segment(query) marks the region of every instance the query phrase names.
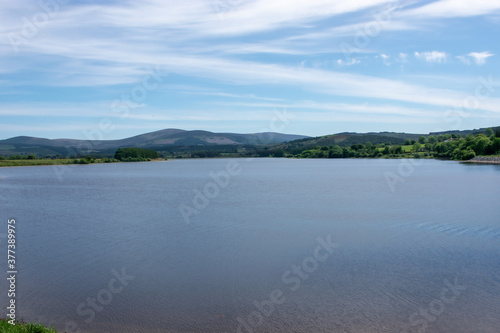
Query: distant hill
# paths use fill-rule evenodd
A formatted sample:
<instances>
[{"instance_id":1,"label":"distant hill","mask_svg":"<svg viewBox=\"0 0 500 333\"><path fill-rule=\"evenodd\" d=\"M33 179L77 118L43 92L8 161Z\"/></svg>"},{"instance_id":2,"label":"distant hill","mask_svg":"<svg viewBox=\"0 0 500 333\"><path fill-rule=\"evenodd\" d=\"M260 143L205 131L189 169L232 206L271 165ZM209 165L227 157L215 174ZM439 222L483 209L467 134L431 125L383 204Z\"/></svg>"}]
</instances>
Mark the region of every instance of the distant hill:
<instances>
[{"instance_id":1,"label":"distant hill","mask_svg":"<svg viewBox=\"0 0 500 333\"><path fill-rule=\"evenodd\" d=\"M466 136L470 134L475 135L484 133L487 128L479 128L481 129L465 130L454 130L438 132L431 132L430 135L439 136L437 135L454 134L458 134L462 136ZM489 127L494 131L500 131L500 126L496 126L498 127Z\"/></svg>"},{"instance_id":2,"label":"distant hill","mask_svg":"<svg viewBox=\"0 0 500 333\"><path fill-rule=\"evenodd\" d=\"M47 139L24 136L20 136L0 141L0 156L35 154L45 156L53 156L96 155L113 156L116 149L126 147L146 148L168 153L211 151L224 152L236 152L238 147L242 147L243 151L265 150L270 149L274 151L281 150L292 152L297 152L317 146L331 146L336 145L343 147L370 142L375 145L379 144L402 145L407 140L413 140L417 141L420 136L455 134L463 135L484 133L486 128L472 130L437 132L426 134L397 133L393 132L365 133L346 132L317 137L309 137L302 135L295 135L276 133L260 133L250 134L220 133L198 130L189 131L178 129L166 129L119 140L95 140L91 141L68 139ZM500 126L490 127L495 131L500 131ZM261 150L260 146L264 146Z\"/></svg>"},{"instance_id":3,"label":"distant hill","mask_svg":"<svg viewBox=\"0 0 500 333\"><path fill-rule=\"evenodd\" d=\"M68 156L79 154L109 154L118 148L127 147L132 147L147 148L157 150L170 150L173 148L179 149L179 147L198 147L244 145L262 145L277 144L298 139L306 138L306 136L275 133L270 132L266 133L245 134L227 133L216 133L198 130L190 131L175 129L166 129L119 140L96 140L50 139L32 137L24 136L20 136L0 141L0 154L5 156L18 154L23 155L32 153L45 156L53 156L57 155Z\"/></svg>"},{"instance_id":4,"label":"distant hill","mask_svg":"<svg viewBox=\"0 0 500 333\"><path fill-rule=\"evenodd\" d=\"M337 145L341 147L346 147L355 144L364 144L370 141L372 144L387 143L392 145L399 144L403 144L407 139L412 140L418 140L419 137L426 134L418 134L396 133L391 132L369 133L355 133L345 132L336 134L311 138L305 138L284 143L279 145L279 148L288 150L308 148L318 146L330 146Z\"/></svg>"},{"instance_id":5,"label":"distant hill","mask_svg":"<svg viewBox=\"0 0 500 333\"><path fill-rule=\"evenodd\" d=\"M347 132L317 137L304 138L280 144L275 148L291 151L295 149L300 150L317 146L330 146L337 145L341 147L347 147L356 144L365 144L369 142L375 145L380 144L388 143L391 145L402 145L407 140L413 140L417 141L420 136L428 137L430 135L438 136L448 134L457 134L463 136L470 134L481 134L485 132L487 128L483 128L479 129L458 131L434 132L427 134L395 133L396 132L363 133ZM498 127L490 127L495 131L500 130L500 126Z\"/></svg>"}]
</instances>

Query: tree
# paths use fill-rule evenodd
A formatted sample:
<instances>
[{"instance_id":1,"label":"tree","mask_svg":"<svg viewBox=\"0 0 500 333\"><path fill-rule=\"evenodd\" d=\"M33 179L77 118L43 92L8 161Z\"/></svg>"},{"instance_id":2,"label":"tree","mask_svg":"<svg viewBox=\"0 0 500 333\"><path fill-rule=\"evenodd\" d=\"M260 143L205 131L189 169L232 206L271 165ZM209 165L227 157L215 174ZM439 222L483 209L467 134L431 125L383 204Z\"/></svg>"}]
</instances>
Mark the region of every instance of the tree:
<instances>
[{"instance_id":1,"label":"tree","mask_svg":"<svg viewBox=\"0 0 500 333\"><path fill-rule=\"evenodd\" d=\"M496 153L500 152L500 137L497 137L493 138L491 143L492 147L492 151L493 149L494 153Z\"/></svg>"},{"instance_id":2,"label":"tree","mask_svg":"<svg viewBox=\"0 0 500 333\"><path fill-rule=\"evenodd\" d=\"M418 141L420 144L424 144L426 143L426 139L425 136L420 136L418 140Z\"/></svg>"},{"instance_id":3,"label":"tree","mask_svg":"<svg viewBox=\"0 0 500 333\"><path fill-rule=\"evenodd\" d=\"M429 142L427 143L433 144L437 143L438 140L437 140L435 136L431 135L430 135L427 140Z\"/></svg>"},{"instance_id":4,"label":"tree","mask_svg":"<svg viewBox=\"0 0 500 333\"><path fill-rule=\"evenodd\" d=\"M405 145L411 145L411 141L408 139L407 139L404 144Z\"/></svg>"},{"instance_id":5,"label":"tree","mask_svg":"<svg viewBox=\"0 0 500 333\"><path fill-rule=\"evenodd\" d=\"M342 158L343 156L343 152L342 148L337 145L336 145L332 147L332 148L329 152L329 158Z\"/></svg>"},{"instance_id":6,"label":"tree","mask_svg":"<svg viewBox=\"0 0 500 333\"><path fill-rule=\"evenodd\" d=\"M488 138L482 134L480 134L475 137L475 143L473 147L473 149L476 153L478 155L483 155L486 153L486 149L490 142Z\"/></svg>"},{"instance_id":7,"label":"tree","mask_svg":"<svg viewBox=\"0 0 500 333\"><path fill-rule=\"evenodd\" d=\"M284 157L284 153L283 150L279 150L277 151L272 155L275 157Z\"/></svg>"},{"instance_id":8,"label":"tree","mask_svg":"<svg viewBox=\"0 0 500 333\"><path fill-rule=\"evenodd\" d=\"M494 131L490 128L487 128L485 131L485 136L490 137L494 135Z\"/></svg>"},{"instance_id":9,"label":"tree","mask_svg":"<svg viewBox=\"0 0 500 333\"><path fill-rule=\"evenodd\" d=\"M157 151L147 149L139 148L119 148L116 152L114 158L123 161L143 161L149 159L154 159L160 157Z\"/></svg>"}]
</instances>

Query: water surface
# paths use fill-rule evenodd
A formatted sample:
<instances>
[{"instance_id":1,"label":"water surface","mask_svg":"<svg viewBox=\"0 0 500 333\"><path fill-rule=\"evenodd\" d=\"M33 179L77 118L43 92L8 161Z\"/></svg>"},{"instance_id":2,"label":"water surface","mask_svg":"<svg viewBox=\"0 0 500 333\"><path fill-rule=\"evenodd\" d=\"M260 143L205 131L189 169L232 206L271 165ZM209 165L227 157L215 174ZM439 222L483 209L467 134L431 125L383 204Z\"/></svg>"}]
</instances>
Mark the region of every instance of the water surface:
<instances>
[{"instance_id":1,"label":"water surface","mask_svg":"<svg viewBox=\"0 0 500 333\"><path fill-rule=\"evenodd\" d=\"M500 328L500 167L431 160L410 164L401 160L343 159L339 160L239 159L212 159L72 166L62 171L51 167L0 168L0 193L5 232L7 219L13 217L17 220L18 317L55 326L60 330L90 332L419 332L498 332ZM316 251L322 241L339 243L335 249ZM230 170L233 174L216 182L210 175ZM1 284L1 306L7 306L6 283ZM133 277L121 284L115 277L124 273ZM391 187L387 180L388 173L398 181ZM188 209L188 219L183 218L179 206ZM279 290L280 296L274 304L268 302ZM4 232L0 237L4 249L6 237ZM210 197L199 198L205 189Z\"/></svg>"}]
</instances>

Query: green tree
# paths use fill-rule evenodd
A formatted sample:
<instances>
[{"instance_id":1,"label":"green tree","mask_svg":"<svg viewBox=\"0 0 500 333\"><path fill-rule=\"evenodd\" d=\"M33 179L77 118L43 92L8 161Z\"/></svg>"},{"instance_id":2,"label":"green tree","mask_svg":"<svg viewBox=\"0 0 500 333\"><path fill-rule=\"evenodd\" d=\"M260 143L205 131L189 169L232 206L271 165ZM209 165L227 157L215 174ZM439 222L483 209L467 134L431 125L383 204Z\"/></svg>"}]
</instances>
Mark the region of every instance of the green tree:
<instances>
[{"instance_id":1,"label":"green tree","mask_svg":"<svg viewBox=\"0 0 500 333\"><path fill-rule=\"evenodd\" d=\"M277 151L272 155L275 157L284 157L284 153L283 150L279 150Z\"/></svg>"},{"instance_id":2,"label":"green tree","mask_svg":"<svg viewBox=\"0 0 500 333\"><path fill-rule=\"evenodd\" d=\"M485 136L490 137L494 135L494 131L490 128L487 128L485 131Z\"/></svg>"},{"instance_id":3,"label":"green tree","mask_svg":"<svg viewBox=\"0 0 500 333\"><path fill-rule=\"evenodd\" d=\"M431 135L430 135L427 140L429 142L427 143L433 144L437 143L438 140L437 140L435 136Z\"/></svg>"},{"instance_id":4,"label":"green tree","mask_svg":"<svg viewBox=\"0 0 500 333\"><path fill-rule=\"evenodd\" d=\"M490 142L488 138L482 134L478 134L474 139L475 143L474 144L473 149L477 155L483 155L486 153L486 149L488 146Z\"/></svg>"},{"instance_id":5,"label":"green tree","mask_svg":"<svg viewBox=\"0 0 500 333\"><path fill-rule=\"evenodd\" d=\"M114 158L123 161L143 161L149 159L154 159L159 157L158 152L153 150L140 148L119 148L116 152Z\"/></svg>"},{"instance_id":6,"label":"green tree","mask_svg":"<svg viewBox=\"0 0 500 333\"><path fill-rule=\"evenodd\" d=\"M500 137L496 137L491 140L492 149L494 152L494 154L499 153L500 153Z\"/></svg>"},{"instance_id":7,"label":"green tree","mask_svg":"<svg viewBox=\"0 0 500 333\"><path fill-rule=\"evenodd\" d=\"M343 152L342 148L337 145L336 145L332 147L333 148L329 150L329 158L342 158L343 156Z\"/></svg>"},{"instance_id":8,"label":"green tree","mask_svg":"<svg viewBox=\"0 0 500 333\"><path fill-rule=\"evenodd\" d=\"M425 144L427 140L426 140L425 136L420 136L418 140L419 143L421 144Z\"/></svg>"}]
</instances>

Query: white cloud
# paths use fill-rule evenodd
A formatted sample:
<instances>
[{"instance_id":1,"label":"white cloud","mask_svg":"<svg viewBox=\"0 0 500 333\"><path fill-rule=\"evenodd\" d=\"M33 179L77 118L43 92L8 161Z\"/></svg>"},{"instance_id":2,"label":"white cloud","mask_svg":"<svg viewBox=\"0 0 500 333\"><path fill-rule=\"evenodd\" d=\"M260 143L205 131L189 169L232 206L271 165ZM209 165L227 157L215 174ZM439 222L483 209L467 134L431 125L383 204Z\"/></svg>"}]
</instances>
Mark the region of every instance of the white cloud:
<instances>
[{"instance_id":1,"label":"white cloud","mask_svg":"<svg viewBox=\"0 0 500 333\"><path fill-rule=\"evenodd\" d=\"M432 51L430 52L415 52L414 54L417 59L422 60L428 62L444 63L447 59L447 54L444 52L436 51Z\"/></svg>"},{"instance_id":2,"label":"white cloud","mask_svg":"<svg viewBox=\"0 0 500 333\"><path fill-rule=\"evenodd\" d=\"M341 67L350 66L357 64L361 62L360 60L355 58L350 58L352 59L346 60L339 59L335 62Z\"/></svg>"},{"instance_id":3,"label":"white cloud","mask_svg":"<svg viewBox=\"0 0 500 333\"><path fill-rule=\"evenodd\" d=\"M473 62L478 66L483 65L486 63L486 59L494 55L487 51L484 52L472 52L466 55L457 56L457 58L467 65L470 65L472 61Z\"/></svg>"},{"instance_id":4,"label":"white cloud","mask_svg":"<svg viewBox=\"0 0 500 333\"><path fill-rule=\"evenodd\" d=\"M385 54L380 54L380 56L384 64L388 66L389 64L390 66L390 63L389 58L391 57Z\"/></svg>"},{"instance_id":5,"label":"white cloud","mask_svg":"<svg viewBox=\"0 0 500 333\"><path fill-rule=\"evenodd\" d=\"M408 62L408 54L404 53L399 53L399 58L400 62L404 63Z\"/></svg>"},{"instance_id":6,"label":"white cloud","mask_svg":"<svg viewBox=\"0 0 500 333\"><path fill-rule=\"evenodd\" d=\"M440 1L435 1L423 6L414 9L410 9L401 13L402 16L409 17L427 19L425 18L448 17L465 17L496 14L500 13L500 1L494 0L477 0L473 1L467 0L442 0Z\"/></svg>"}]
</instances>

